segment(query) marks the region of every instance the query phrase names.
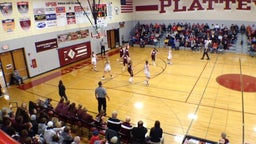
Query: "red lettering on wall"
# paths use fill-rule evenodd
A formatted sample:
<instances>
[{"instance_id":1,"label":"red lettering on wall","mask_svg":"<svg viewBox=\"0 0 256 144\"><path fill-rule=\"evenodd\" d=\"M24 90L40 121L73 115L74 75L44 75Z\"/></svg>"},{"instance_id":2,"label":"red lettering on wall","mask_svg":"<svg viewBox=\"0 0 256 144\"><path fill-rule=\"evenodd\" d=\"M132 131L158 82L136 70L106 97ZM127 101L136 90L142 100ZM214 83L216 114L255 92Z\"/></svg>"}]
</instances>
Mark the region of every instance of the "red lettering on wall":
<instances>
[{"instance_id":1,"label":"red lettering on wall","mask_svg":"<svg viewBox=\"0 0 256 144\"><path fill-rule=\"evenodd\" d=\"M208 6L207 10L213 10L214 8L213 7L213 3L218 3L218 0L203 0L203 3L207 3L208 1Z\"/></svg>"},{"instance_id":2,"label":"red lettering on wall","mask_svg":"<svg viewBox=\"0 0 256 144\"><path fill-rule=\"evenodd\" d=\"M232 3L237 5L236 8L238 10L245 10L249 11L252 9L252 5L256 6L256 0L190 0L192 1L184 0L159 0L160 2L160 13L166 13L165 7L170 7L173 3L174 5L173 13L174 12L180 12L191 11L214 10L214 4L222 4L224 10L231 10ZM191 2L190 7L187 3L187 2ZM187 1L186 2L186 5L184 5L183 1Z\"/></svg>"},{"instance_id":3,"label":"red lettering on wall","mask_svg":"<svg viewBox=\"0 0 256 144\"><path fill-rule=\"evenodd\" d=\"M246 4L250 4L251 2L251 0L236 0L238 1L238 5L237 10L251 10L251 7Z\"/></svg>"},{"instance_id":4,"label":"red lettering on wall","mask_svg":"<svg viewBox=\"0 0 256 144\"><path fill-rule=\"evenodd\" d=\"M173 11L176 12L186 11L186 7L184 5L180 10L179 8L179 4L180 0L173 0L175 4L174 6L175 6Z\"/></svg>"},{"instance_id":5,"label":"red lettering on wall","mask_svg":"<svg viewBox=\"0 0 256 144\"><path fill-rule=\"evenodd\" d=\"M200 10L204 10L204 9L199 1L200 0L193 0L193 1L189 9L187 10L190 11L194 11L195 9Z\"/></svg>"},{"instance_id":6,"label":"red lettering on wall","mask_svg":"<svg viewBox=\"0 0 256 144\"><path fill-rule=\"evenodd\" d=\"M166 8L164 7L171 6L171 0L159 0L160 2L160 13L164 13L167 12L163 9ZM164 3L167 2L167 4Z\"/></svg>"},{"instance_id":7,"label":"red lettering on wall","mask_svg":"<svg viewBox=\"0 0 256 144\"><path fill-rule=\"evenodd\" d=\"M230 10L231 9L230 6L230 1L232 3L236 3L236 0L220 0L220 3L224 3L225 5L224 9L226 10Z\"/></svg>"},{"instance_id":8,"label":"red lettering on wall","mask_svg":"<svg viewBox=\"0 0 256 144\"><path fill-rule=\"evenodd\" d=\"M251 1L255 3L253 4L256 5L256 0Z\"/></svg>"}]
</instances>

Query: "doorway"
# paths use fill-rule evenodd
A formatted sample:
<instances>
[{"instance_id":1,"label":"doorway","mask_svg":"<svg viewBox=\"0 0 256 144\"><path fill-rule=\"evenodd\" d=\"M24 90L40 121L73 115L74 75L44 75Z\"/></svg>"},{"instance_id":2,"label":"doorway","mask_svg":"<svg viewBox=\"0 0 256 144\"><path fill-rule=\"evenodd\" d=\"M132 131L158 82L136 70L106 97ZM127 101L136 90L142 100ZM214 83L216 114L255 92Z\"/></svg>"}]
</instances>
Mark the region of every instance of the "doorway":
<instances>
[{"instance_id":1,"label":"doorway","mask_svg":"<svg viewBox=\"0 0 256 144\"><path fill-rule=\"evenodd\" d=\"M19 49L8 52L2 53L0 55L1 66L1 70L2 70L5 83L4 82L5 86L7 86L11 84L11 82L12 72L16 69L22 77L24 79L28 78L28 74L27 65L25 59L24 47Z\"/></svg>"},{"instance_id":2,"label":"doorway","mask_svg":"<svg viewBox=\"0 0 256 144\"><path fill-rule=\"evenodd\" d=\"M112 30L107 30L107 35L108 47L111 49L115 48L120 46L119 31L119 29L110 29Z\"/></svg>"}]
</instances>

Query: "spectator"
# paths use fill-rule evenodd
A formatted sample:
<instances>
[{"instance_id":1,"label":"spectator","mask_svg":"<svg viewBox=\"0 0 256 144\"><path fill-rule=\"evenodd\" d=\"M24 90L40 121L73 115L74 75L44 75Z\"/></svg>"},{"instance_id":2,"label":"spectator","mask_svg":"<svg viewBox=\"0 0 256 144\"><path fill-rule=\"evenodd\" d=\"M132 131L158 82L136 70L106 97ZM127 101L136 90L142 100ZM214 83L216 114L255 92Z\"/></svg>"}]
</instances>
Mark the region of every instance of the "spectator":
<instances>
[{"instance_id":1,"label":"spectator","mask_svg":"<svg viewBox=\"0 0 256 144\"><path fill-rule=\"evenodd\" d=\"M17 119L18 116L22 116L23 118L23 123L29 122L30 120L30 116L29 111L27 107L27 105L24 101L19 108L18 106L18 108L15 115Z\"/></svg>"},{"instance_id":2,"label":"spectator","mask_svg":"<svg viewBox=\"0 0 256 144\"><path fill-rule=\"evenodd\" d=\"M107 143L112 144L117 144L115 143L120 144L119 138L117 137L119 137L117 132L114 130L108 128L105 133L105 138L107 142Z\"/></svg>"},{"instance_id":3,"label":"spectator","mask_svg":"<svg viewBox=\"0 0 256 144\"><path fill-rule=\"evenodd\" d=\"M145 138L147 131L147 130L143 125L143 121L139 120L137 124L138 126L133 128L132 131L132 143L135 144L145 144L146 140L145 142Z\"/></svg>"},{"instance_id":4,"label":"spectator","mask_svg":"<svg viewBox=\"0 0 256 144\"><path fill-rule=\"evenodd\" d=\"M160 126L160 121L156 120L158 121L155 121L154 128L153 126L150 130L150 136L149 134L150 138L150 143L154 144L158 144L163 143L163 131L161 127Z\"/></svg>"},{"instance_id":5,"label":"spectator","mask_svg":"<svg viewBox=\"0 0 256 144\"><path fill-rule=\"evenodd\" d=\"M72 143L74 139L73 138L71 132L71 128L68 126L67 126L63 129L65 130L60 133L61 143L64 144L68 144Z\"/></svg>"},{"instance_id":6,"label":"spectator","mask_svg":"<svg viewBox=\"0 0 256 144\"><path fill-rule=\"evenodd\" d=\"M34 132L32 123L31 122L27 122L29 123L26 123L26 129L28 133L28 136L32 138L33 137L35 136L36 132Z\"/></svg>"},{"instance_id":7,"label":"spectator","mask_svg":"<svg viewBox=\"0 0 256 144\"><path fill-rule=\"evenodd\" d=\"M74 141L70 144L80 144L80 137L79 136L75 136L74 139Z\"/></svg>"},{"instance_id":8,"label":"spectator","mask_svg":"<svg viewBox=\"0 0 256 144\"><path fill-rule=\"evenodd\" d=\"M102 111L100 113L96 115L95 120L95 126L98 128L103 129L107 129L107 125L104 114L105 114L104 110L100 110Z\"/></svg>"},{"instance_id":9,"label":"spectator","mask_svg":"<svg viewBox=\"0 0 256 144\"><path fill-rule=\"evenodd\" d=\"M120 143L118 137L116 136L112 137L110 140L110 144L119 144Z\"/></svg>"},{"instance_id":10,"label":"spectator","mask_svg":"<svg viewBox=\"0 0 256 144\"><path fill-rule=\"evenodd\" d=\"M10 119L5 119L3 122L3 126L1 128L4 132L10 136L14 135L13 134L13 129L15 128L12 127L12 123Z\"/></svg>"},{"instance_id":11,"label":"spectator","mask_svg":"<svg viewBox=\"0 0 256 144\"><path fill-rule=\"evenodd\" d=\"M38 125L37 118L35 114L32 114L30 117L30 121L33 126L32 128L35 133L39 132L38 131Z\"/></svg>"},{"instance_id":12,"label":"spectator","mask_svg":"<svg viewBox=\"0 0 256 144\"><path fill-rule=\"evenodd\" d=\"M26 143L26 140L28 136L29 138L28 131L25 129L23 129L20 133L20 139L18 141L22 144Z\"/></svg>"},{"instance_id":13,"label":"spectator","mask_svg":"<svg viewBox=\"0 0 256 144\"><path fill-rule=\"evenodd\" d=\"M53 141L52 137L58 133L56 132L61 132L64 128L65 127L59 128L54 128L54 123L51 121L50 120L47 124L47 127L44 132L44 138L46 143L48 144Z\"/></svg>"},{"instance_id":14,"label":"spectator","mask_svg":"<svg viewBox=\"0 0 256 144\"><path fill-rule=\"evenodd\" d=\"M96 142L100 142L101 140L99 136L99 134L98 130L94 130L93 133L92 137L90 139L90 143L88 144L95 144Z\"/></svg>"},{"instance_id":15,"label":"spectator","mask_svg":"<svg viewBox=\"0 0 256 144\"><path fill-rule=\"evenodd\" d=\"M12 76L17 83L18 81L19 86L21 84L25 84L23 82L23 80L18 71L16 70L14 70L12 74Z\"/></svg>"},{"instance_id":16,"label":"spectator","mask_svg":"<svg viewBox=\"0 0 256 144\"><path fill-rule=\"evenodd\" d=\"M53 109L51 102L53 100L50 98L46 98L46 99L43 104L43 107L47 109Z\"/></svg>"},{"instance_id":17,"label":"spectator","mask_svg":"<svg viewBox=\"0 0 256 144\"><path fill-rule=\"evenodd\" d=\"M120 133L121 135L121 139L128 140L128 142L131 138L131 132L133 127L132 126L130 123L131 120L130 117L126 117L125 122L124 121L121 125Z\"/></svg>"},{"instance_id":18,"label":"spectator","mask_svg":"<svg viewBox=\"0 0 256 144\"><path fill-rule=\"evenodd\" d=\"M23 117L21 116L17 116L19 117L16 117L15 121L13 125L13 126L17 132L20 132L21 130L25 129L25 124L23 120Z\"/></svg>"},{"instance_id":19,"label":"spectator","mask_svg":"<svg viewBox=\"0 0 256 144\"><path fill-rule=\"evenodd\" d=\"M53 134L52 141L48 144L61 144L59 136L56 134L54 136Z\"/></svg>"},{"instance_id":20,"label":"spectator","mask_svg":"<svg viewBox=\"0 0 256 144\"><path fill-rule=\"evenodd\" d=\"M118 113L115 111L113 112L112 113L112 117L109 118L107 122L107 126L109 130L110 129L116 131L118 133L120 130L121 126L121 122L117 117Z\"/></svg>"},{"instance_id":21,"label":"spectator","mask_svg":"<svg viewBox=\"0 0 256 144\"><path fill-rule=\"evenodd\" d=\"M229 144L229 139L227 139L227 136L225 132L222 132L221 135L221 139L219 140L219 144Z\"/></svg>"},{"instance_id":22,"label":"spectator","mask_svg":"<svg viewBox=\"0 0 256 144\"><path fill-rule=\"evenodd\" d=\"M44 117L43 116L40 120L40 122L38 124L38 133L39 135L43 135L44 132L47 126L46 123L47 123L47 119Z\"/></svg>"}]
</instances>

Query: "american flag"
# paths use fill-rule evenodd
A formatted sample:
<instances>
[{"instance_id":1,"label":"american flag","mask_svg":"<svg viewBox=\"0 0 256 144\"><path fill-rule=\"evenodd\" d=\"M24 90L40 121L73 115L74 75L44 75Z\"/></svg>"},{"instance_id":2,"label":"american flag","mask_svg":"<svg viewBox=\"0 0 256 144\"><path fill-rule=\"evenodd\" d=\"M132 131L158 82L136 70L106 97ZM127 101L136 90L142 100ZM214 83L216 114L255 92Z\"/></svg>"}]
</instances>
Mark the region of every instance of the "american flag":
<instances>
[{"instance_id":1,"label":"american flag","mask_svg":"<svg viewBox=\"0 0 256 144\"><path fill-rule=\"evenodd\" d=\"M132 13L133 11L133 0L120 0L121 2L121 13Z\"/></svg>"}]
</instances>

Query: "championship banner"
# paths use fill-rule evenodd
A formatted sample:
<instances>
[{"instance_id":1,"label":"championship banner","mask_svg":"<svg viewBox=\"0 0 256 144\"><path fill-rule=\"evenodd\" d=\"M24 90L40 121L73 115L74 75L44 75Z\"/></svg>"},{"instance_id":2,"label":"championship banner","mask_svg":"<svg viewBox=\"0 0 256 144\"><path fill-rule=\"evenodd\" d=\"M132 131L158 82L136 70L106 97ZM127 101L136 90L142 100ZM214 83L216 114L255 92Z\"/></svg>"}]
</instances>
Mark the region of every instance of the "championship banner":
<instances>
[{"instance_id":1,"label":"championship banner","mask_svg":"<svg viewBox=\"0 0 256 144\"><path fill-rule=\"evenodd\" d=\"M27 14L29 9L29 3L26 1L19 1L21 2L17 2L17 8L19 12L19 13L23 14Z\"/></svg>"},{"instance_id":2,"label":"championship banner","mask_svg":"<svg viewBox=\"0 0 256 144\"><path fill-rule=\"evenodd\" d=\"M2 20L2 24L3 28L6 32L13 32L15 28L15 26L14 19L4 19L6 20Z\"/></svg>"},{"instance_id":3,"label":"championship banner","mask_svg":"<svg viewBox=\"0 0 256 144\"><path fill-rule=\"evenodd\" d=\"M31 25L31 21L30 18L26 17L24 18L20 18L20 25L22 29L26 31L30 29Z\"/></svg>"},{"instance_id":4,"label":"championship banner","mask_svg":"<svg viewBox=\"0 0 256 144\"><path fill-rule=\"evenodd\" d=\"M0 3L0 9L1 13L5 16L10 16L12 13L12 2L3 2L5 3Z\"/></svg>"}]
</instances>

